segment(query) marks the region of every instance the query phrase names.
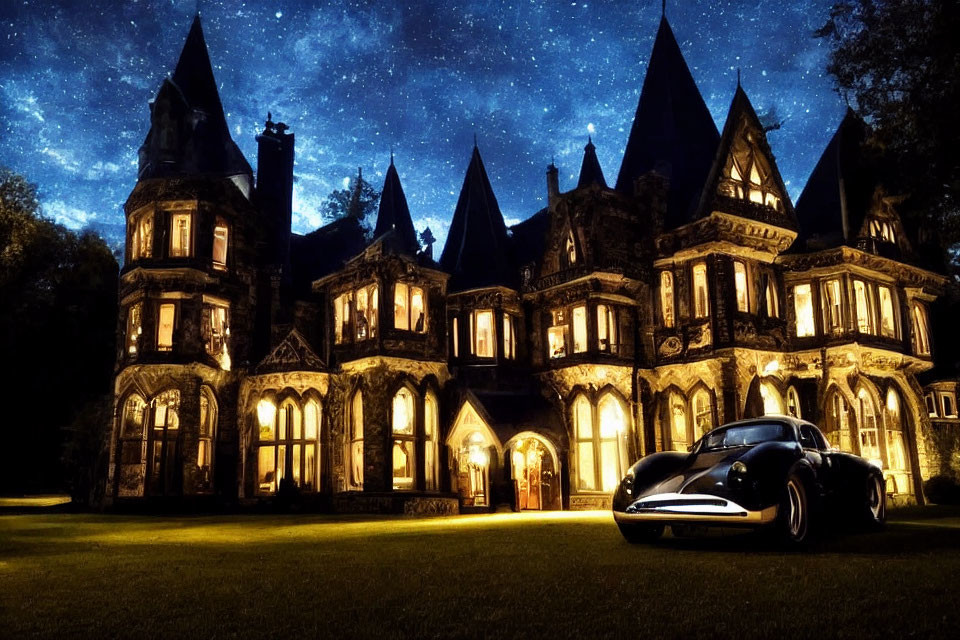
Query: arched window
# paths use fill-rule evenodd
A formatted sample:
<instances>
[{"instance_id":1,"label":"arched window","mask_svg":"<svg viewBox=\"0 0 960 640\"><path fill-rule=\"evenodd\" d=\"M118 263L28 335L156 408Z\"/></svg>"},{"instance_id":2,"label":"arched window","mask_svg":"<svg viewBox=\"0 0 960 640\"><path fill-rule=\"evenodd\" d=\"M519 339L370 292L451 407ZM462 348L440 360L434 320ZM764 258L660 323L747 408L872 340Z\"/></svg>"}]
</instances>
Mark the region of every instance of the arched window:
<instances>
[{"instance_id":1,"label":"arched window","mask_svg":"<svg viewBox=\"0 0 960 640\"><path fill-rule=\"evenodd\" d=\"M763 404L764 415L780 415L784 414L784 408L780 394L776 387L770 382L762 382L759 389Z\"/></svg>"},{"instance_id":2,"label":"arched window","mask_svg":"<svg viewBox=\"0 0 960 640\"><path fill-rule=\"evenodd\" d=\"M120 450L117 459L121 465L129 464L139 466L142 460L143 430L146 416L147 404L139 394L131 394L125 401L121 418L120 439Z\"/></svg>"},{"instance_id":3,"label":"arched window","mask_svg":"<svg viewBox=\"0 0 960 640\"><path fill-rule=\"evenodd\" d=\"M177 491L179 484L180 463L179 414L180 392L174 388L158 394L153 400L153 417L151 427L148 432L148 475L150 492L155 495L163 495Z\"/></svg>"},{"instance_id":4,"label":"arched window","mask_svg":"<svg viewBox=\"0 0 960 640\"><path fill-rule=\"evenodd\" d=\"M574 428L577 446L577 461L578 489L590 491L597 490L599 485L597 479L597 471L593 424L592 407L587 399L581 395L575 401L573 407Z\"/></svg>"},{"instance_id":5,"label":"arched window","mask_svg":"<svg viewBox=\"0 0 960 640\"><path fill-rule=\"evenodd\" d=\"M675 322L674 305L673 277L671 272L663 270L660 274L660 288L661 318L663 326L668 328L673 327Z\"/></svg>"},{"instance_id":6,"label":"arched window","mask_svg":"<svg viewBox=\"0 0 960 640\"><path fill-rule=\"evenodd\" d=\"M930 355L930 347L926 308L917 302L912 303L912 312L914 344L915 353L919 355Z\"/></svg>"},{"instance_id":7,"label":"arched window","mask_svg":"<svg viewBox=\"0 0 960 640\"><path fill-rule=\"evenodd\" d=\"M700 389L695 393L693 398L694 426L693 440L696 441L713 428L713 408L710 393L704 389Z\"/></svg>"},{"instance_id":8,"label":"arched window","mask_svg":"<svg viewBox=\"0 0 960 640\"><path fill-rule=\"evenodd\" d=\"M788 415L798 418L802 418L798 393L795 387L792 386L788 388L787 392L786 405L787 415Z\"/></svg>"},{"instance_id":9,"label":"arched window","mask_svg":"<svg viewBox=\"0 0 960 640\"><path fill-rule=\"evenodd\" d=\"M887 394L885 407L886 411L886 445L889 471L888 486L893 493L909 493L910 483L908 478L909 466L909 460L904 442L901 403L899 395L895 389L890 388Z\"/></svg>"},{"instance_id":10,"label":"arched window","mask_svg":"<svg viewBox=\"0 0 960 640\"><path fill-rule=\"evenodd\" d=\"M669 397L668 416L670 427L670 445L672 450L677 451L686 451L690 443L688 439L687 416L686 406L684 398L680 395L676 393L671 393Z\"/></svg>"},{"instance_id":11,"label":"arched window","mask_svg":"<svg viewBox=\"0 0 960 640\"><path fill-rule=\"evenodd\" d=\"M849 407L846 399L840 392L835 389L827 395L827 418L824 434L829 444L843 451L853 452L850 429Z\"/></svg>"},{"instance_id":12,"label":"arched window","mask_svg":"<svg viewBox=\"0 0 960 640\"><path fill-rule=\"evenodd\" d=\"M349 415L350 422L349 437L349 484L351 489L360 490L363 486L364 460L363 442L364 432L363 403L362 394L359 390L354 394L351 404Z\"/></svg>"},{"instance_id":13,"label":"arched window","mask_svg":"<svg viewBox=\"0 0 960 640\"><path fill-rule=\"evenodd\" d=\"M269 493L279 490L279 483L285 480L303 491L316 491L316 477L318 407L315 402L308 404L310 408L309 422L305 420L299 404L288 398L282 402L275 414L275 428L261 426L261 444L259 454L259 462L260 492ZM275 439L270 437L275 434Z\"/></svg>"},{"instance_id":14,"label":"arched window","mask_svg":"<svg viewBox=\"0 0 960 640\"><path fill-rule=\"evenodd\" d=\"M564 251L562 255L561 268L568 268L574 266L577 262L578 258L573 234L572 230L568 232L565 240Z\"/></svg>"},{"instance_id":15,"label":"arched window","mask_svg":"<svg viewBox=\"0 0 960 640\"><path fill-rule=\"evenodd\" d=\"M439 466L438 453L439 419L438 405L436 397L432 391L428 391L424 400L424 429L425 441L424 448L425 490L434 491L438 489Z\"/></svg>"},{"instance_id":16,"label":"arched window","mask_svg":"<svg viewBox=\"0 0 960 640\"><path fill-rule=\"evenodd\" d=\"M882 461L879 438L879 431L874 403L865 389L861 389L858 394L861 424L859 429L860 441L860 456L882 467Z\"/></svg>"},{"instance_id":17,"label":"arched window","mask_svg":"<svg viewBox=\"0 0 960 640\"><path fill-rule=\"evenodd\" d=\"M404 386L394 396L392 404L392 423L393 445L392 451L393 469L393 489L398 490L409 490L414 488L416 474L415 455L416 441L414 399L412 392Z\"/></svg>"},{"instance_id":18,"label":"arched window","mask_svg":"<svg viewBox=\"0 0 960 640\"><path fill-rule=\"evenodd\" d=\"M622 458L620 443L621 434L627 432L627 418L620 402L612 393L606 393L600 400L598 404L599 431L600 475L602 490L606 492L614 490L622 477L624 472L624 462Z\"/></svg>"},{"instance_id":19,"label":"arched window","mask_svg":"<svg viewBox=\"0 0 960 640\"><path fill-rule=\"evenodd\" d=\"M213 487L213 445L216 431L218 410L216 400L209 387L203 386L201 390L199 401L200 417L198 435L197 468L198 472L197 479L197 491L211 491Z\"/></svg>"},{"instance_id":20,"label":"arched window","mask_svg":"<svg viewBox=\"0 0 960 640\"><path fill-rule=\"evenodd\" d=\"M302 484L305 491L320 491L320 447L319 443L321 430L321 406L315 399L310 399L304 404L303 433L303 461Z\"/></svg>"},{"instance_id":21,"label":"arched window","mask_svg":"<svg viewBox=\"0 0 960 640\"><path fill-rule=\"evenodd\" d=\"M214 234L212 254L212 263L214 268L220 270L225 270L227 261L229 227L224 219L218 217L214 229Z\"/></svg>"}]
</instances>

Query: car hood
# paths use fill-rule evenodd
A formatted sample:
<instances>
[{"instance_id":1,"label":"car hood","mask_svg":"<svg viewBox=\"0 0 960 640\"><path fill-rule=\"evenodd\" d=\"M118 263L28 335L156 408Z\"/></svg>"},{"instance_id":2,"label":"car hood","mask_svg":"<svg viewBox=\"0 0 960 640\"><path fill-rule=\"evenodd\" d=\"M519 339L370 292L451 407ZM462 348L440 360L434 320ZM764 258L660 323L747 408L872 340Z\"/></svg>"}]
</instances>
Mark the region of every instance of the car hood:
<instances>
[{"instance_id":1,"label":"car hood","mask_svg":"<svg viewBox=\"0 0 960 640\"><path fill-rule=\"evenodd\" d=\"M657 482L641 488L635 499L657 494L670 493L725 494L726 480L730 465L750 450L750 445L690 455L685 464L668 476Z\"/></svg>"}]
</instances>

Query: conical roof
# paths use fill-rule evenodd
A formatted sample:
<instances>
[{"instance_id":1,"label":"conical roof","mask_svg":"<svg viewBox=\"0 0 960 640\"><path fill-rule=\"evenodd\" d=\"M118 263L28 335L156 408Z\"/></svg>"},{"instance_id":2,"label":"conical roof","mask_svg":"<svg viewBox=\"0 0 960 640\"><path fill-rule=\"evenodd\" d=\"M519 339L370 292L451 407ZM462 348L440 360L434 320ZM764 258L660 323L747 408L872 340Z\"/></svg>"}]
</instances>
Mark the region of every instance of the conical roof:
<instances>
[{"instance_id":1,"label":"conical roof","mask_svg":"<svg viewBox=\"0 0 960 640\"><path fill-rule=\"evenodd\" d=\"M235 175L240 174L253 174L251 168L230 135L218 91L198 14L194 19L174 72L165 79L151 107L151 129L140 151L140 178L180 175L207 174Z\"/></svg>"},{"instance_id":2,"label":"conical roof","mask_svg":"<svg viewBox=\"0 0 960 640\"><path fill-rule=\"evenodd\" d=\"M373 237L378 238L390 232L394 233L390 245L404 253L415 255L420 247L402 186L391 154L391 162L387 171L380 199L378 215Z\"/></svg>"},{"instance_id":3,"label":"conical roof","mask_svg":"<svg viewBox=\"0 0 960 640\"><path fill-rule=\"evenodd\" d=\"M588 142L584 149L584 153L577 187L578 189L595 184L600 186L606 188L607 186L596 152L592 139L588 137Z\"/></svg>"},{"instance_id":4,"label":"conical roof","mask_svg":"<svg viewBox=\"0 0 960 640\"><path fill-rule=\"evenodd\" d=\"M479 150L475 144L440 261L444 270L451 274L448 290L456 291L496 285L513 286L516 275L505 224L482 161Z\"/></svg>"},{"instance_id":5,"label":"conical roof","mask_svg":"<svg viewBox=\"0 0 960 640\"><path fill-rule=\"evenodd\" d=\"M631 131L616 184L616 190L632 195L636 178L652 170L670 179L666 223L670 228L689 221L711 165L719 139L717 128L694 81L667 20L664 16L660 22Z\"/></svg>"}]
</instances>

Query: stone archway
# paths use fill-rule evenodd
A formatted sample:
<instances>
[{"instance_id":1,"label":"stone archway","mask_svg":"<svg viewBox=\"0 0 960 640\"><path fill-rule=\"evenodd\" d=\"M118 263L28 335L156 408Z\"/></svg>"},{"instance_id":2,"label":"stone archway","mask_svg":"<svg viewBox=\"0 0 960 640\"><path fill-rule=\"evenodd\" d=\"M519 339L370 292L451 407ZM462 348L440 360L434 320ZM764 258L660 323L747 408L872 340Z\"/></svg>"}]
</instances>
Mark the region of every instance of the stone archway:
<instances>
[{"instance_id":1,"label":"stone archway","mask_svg":"<svg viewBox=\"0 0 960 640\"><path fill-rule=\"evenodd\" d=\"M548 439L531 431L523 431L512 438L505 444L505 452L514 489L514 503L517 510L556 510L561 509L562 502L559 467L559 459L555 447Z\"/></svg>"}]
</instances>

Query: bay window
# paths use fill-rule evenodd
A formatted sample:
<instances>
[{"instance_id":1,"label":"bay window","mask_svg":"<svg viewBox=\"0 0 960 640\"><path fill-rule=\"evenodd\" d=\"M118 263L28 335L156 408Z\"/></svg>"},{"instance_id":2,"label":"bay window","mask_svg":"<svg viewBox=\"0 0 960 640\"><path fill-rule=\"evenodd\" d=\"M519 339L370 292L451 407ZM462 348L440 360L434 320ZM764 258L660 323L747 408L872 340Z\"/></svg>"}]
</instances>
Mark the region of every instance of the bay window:
<instances>
[{"instance_id":1,"label":"bay window","mask_svg":"<svg viewBox=\"0 0 960 640\"><path fill-rule=\"evenodd\" d=\"M494 313L492 309L485 310L476 310L471 313L471 345L474 356L485 358L493 358L495 355L495 340Z\"/></svg>"},{"instance_id":2,"label":"bay window","mask_svg":"<svg viewBox=\"0 0 960 640\"><path fill-rule=\"evenodd\" d=\"M355 332L356 340L360 341L375 338L377 334L378 316L378 286L374 285L359 289L355 293Z\"/></svg>"},{"instance_id":3,"label":"bay window","mask_svg":"<svg viewBox=\"0 0 960 640\"><path fill-rule=\"evenodd\" d=\"M414 488L416 474L415 455L416 442L415 425L414 397L411 391L404 387L399 390L393 398L392 407L392 429L393 441L392 456L393 468L392 477L394 490L410 490Z\"/></svg>"},{"instance_id":4,"label":"bay window","mask_svg":"<svg viewBox=\"0 0 960 640\"><path fill-rule=\"evenodd\" d=\"M214 226L212 260L214 269L224 270L226 269L228 238L229 231L226 223L218 219L216 226Z\"/></svg>"},{"instance_id":5,"label":"bay window","mask_svg":"<svg viewBox=\"0 0 960 640\"><path fill-rule=\"evenodd\" d=\"M227 350L227 336L229 336L228 315L228 309L226 305L221 304L205 303L203 307L203 313L201 325L201 334L204 341L206 351L210 356L219 357Z\"/></svg>"},{"instance_id":6,"label":"bay window","mask_svg":"<svg viewBox=\"0 0 960 640\"><path fill-rule=\"evenodd\" d=\"M567 336L568 328L566 322L564 309L552 311L552 316L553 324L548 329L548 352L550 358L561 358L567 356L567 344L568 340Z\"/></svg>"},{"instance_id":7,"label":"bay window","mask_svg":"<svg viewBox=\"0 0 960 640\"><path fill-rule=\"evenodd\" d=\"M126 351L129 356L135 356L138 350L139 340L142 333L142 303L138 302L131 305L128 309L127 316L125 340L126 344Z\"/></svg>"},{"instance_id":8,"label":"bay window","mask_svg":"<svg viewBox=\"0 0 960 640\"><path fill-rule=\"evenodd\" d=\"M812 289L810 284L800 284L793 287L794 297L796 319L795 324L796 337L805 337L815 335L815 329L812 298Z\"/></svg>"},{"instance_id":9,"label":"bay window","mask_svg":"<svg viewBox=\"0 0 960 640\"><path fill-rule=\"evenodd\" d=\"M396 283L394 289L394 328L402 330L411 330L418 333L426 332L426 309L423 288L401 283Z\"/></svg>"},{"instance_id":10,"label":"bay window","mask_svg":"<svg viewBox=\"0 0 960 640\"><path fill-rule=\"evenodd\" d=\"M912 303L912 311L914 342L914 346L915 352L919 355L930 355L930 346L928 326L926 308L919 302Z\"/></svg>"},{"instance_id":11,"label":"bay window","mask_svg":"<svg viewBox=\"0 0 960 640\"><path fill-rule=\"evenodd\" d=\"M597 322L598 344L600 352L614 353L618 353L619 342L618 339L618 329L616 315L616 310L611 306L604 304L597 305Z\"/></svg>"},{"instance_id":12,"label":"bay window","mask_svg":"<svg viewBox=\"0 0 960 640\"><path fill-rule=\"evenodd\" d=\"M860 333L869 334L875 334L874 327L870 310L870 300L866 283L860 280L854 280L854 291L857 329Z\"/></svg>"},{"instance_id":13,"label":"bay window","mask_svg":"<svg viewBox=\"0 0 960 640\"><path fill-rule=\"evenodd\" d=\"M148 211L130 219L130 261L152 257L154 215L152 211Z\"/></svg>"},{"instance_id":14,"label":"bay window","mask_svg":"<svg viewBox=\"0 0 960 640\"><path fill-rule=\"evenodd\" d=\"M824 283L823 288L823 298L825 323L826 327L829 331L836 332L842 331L843 325L842 302L840 280L836 279L832 279Z\"/></svg>"},{"instance_id":15,"label":"bay window","mask_svg":"<svg viewBox=\"0 0 960 640\"><path fill-rule=\"evenodd\" d=\"M880 332L883 337L897 338L896 322L894 312L894 299L893 294L890 288L886 286L878 286L880 314Z\"/></svg>"}]
</instances>

